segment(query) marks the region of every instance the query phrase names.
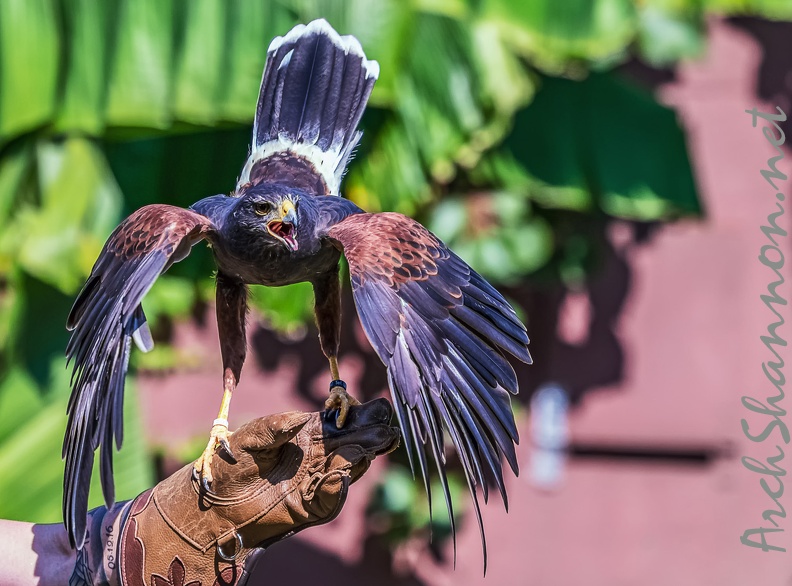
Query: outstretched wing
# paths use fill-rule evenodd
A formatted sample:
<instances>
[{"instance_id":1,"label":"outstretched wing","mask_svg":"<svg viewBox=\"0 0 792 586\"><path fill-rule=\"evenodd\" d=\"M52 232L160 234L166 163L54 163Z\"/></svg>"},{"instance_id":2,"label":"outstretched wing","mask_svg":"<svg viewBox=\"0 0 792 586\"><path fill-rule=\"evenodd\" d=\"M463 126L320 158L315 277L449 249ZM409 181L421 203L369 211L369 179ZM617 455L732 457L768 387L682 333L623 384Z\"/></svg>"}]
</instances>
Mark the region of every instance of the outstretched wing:
<instances>
[{"instance_id":1,"label":"outstretched wing","mask_svg":"<svg viewBox=\"0 0 792 586\"><path fill-rule=\"evenodd\" d=\"M68 406L68 421L62 454L66 461L63 504L64 520L72 545L81 548L85 537L88 494L95 450L101 445L100 473L104 497L108 505L114 501L114 486L112 474L112 438L119 449L122 442L122 414L124 382L132 339L144 350L150 350L153 345L140 303L159 275L188 254L191 247L214 229L208 219L194 212L168 205L150 205L137 211L116 228L106 243L67 320L67 328L73 331L66 353L69 361L73 360L72 391Z\"/></svg>"},{"instance_id":2,"label":"outstretched wing","mask_svg":"<svg viewBox=\"0 0 792 586\"><path fill-rule=\"evenodd\" d=\"M447 430L461 460L472 496L481 532L486 564L486 548L476 489L479 484L487 501L488 478L495 482L507 507L501 457L505 458L516 475L518 470L514 447L519 438L510 405L510 394L517 394L517 377L499 348L530 364L527 331L503 296L418 222L397 213L351 215L328 230L328 237L341 244L349 264L354 298L362 325L377 354L387 366L389 383L411 462L414 450L428 491L426 450L430 452L438 467L453 528L453 515L446 478L442 427Z\"/></svg>"}]
</instances>

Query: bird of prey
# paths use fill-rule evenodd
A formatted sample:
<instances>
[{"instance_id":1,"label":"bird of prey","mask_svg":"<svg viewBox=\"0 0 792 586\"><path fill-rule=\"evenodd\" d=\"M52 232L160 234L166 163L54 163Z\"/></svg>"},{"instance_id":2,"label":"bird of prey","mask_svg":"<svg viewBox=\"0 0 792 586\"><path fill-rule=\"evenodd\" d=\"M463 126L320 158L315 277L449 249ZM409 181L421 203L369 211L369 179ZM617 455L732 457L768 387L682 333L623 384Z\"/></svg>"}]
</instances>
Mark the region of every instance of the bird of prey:
<instances>
[{"instance_id":1,"label":"bird of prey","mask_svg":"<svg viewBox=\"0 0 792 586\"><path fill-rule=\"evenodd\" d=\"M489 483L495 482L506 505L502 459L517 473L515 447L518 437L509 398L518 391L516 377L502 350L530 364L526 329L504 297L422 225L397 213L367 213L339 195L342 178L361 133L357 128L380 69L377 61L367 60L360 44L353 36L340 36L325 20L317 20L274 39L269 47L256 110L250 154L232 194L208 196L187 209L153 204L134 212L112 232L68 317L67 327L73 331L66 353L74 366L63 455L66 460L63 511L72 546L81 547L84 541L88 493L95 450L101 446L100 473L105 501L114 502L112 443L121 446L124 381L132 342L147 352L153 345L141 302L158 277L202 239L210 245L217 265L216 306L223 369L221 406L204 453L195 463L195 477L202 490L211 491L211 460L217 448L227 451L229 402L237 386L246 353L245 325L247 284L278 286L307 281L313 285L320 346L329 362L331 379L326 408L343 427L349 406L358 403L347 391L337 365L341 318L339 264L341 253L347 258L357 314L374 349L387 368L387 379L412 466L416 458L428 492L428 457L435 461L453 523L449 491L445 476L444 430L449 434L466 474L481 529L476 487L480 485L486 502Z\"/></svg>"}]
</instances>

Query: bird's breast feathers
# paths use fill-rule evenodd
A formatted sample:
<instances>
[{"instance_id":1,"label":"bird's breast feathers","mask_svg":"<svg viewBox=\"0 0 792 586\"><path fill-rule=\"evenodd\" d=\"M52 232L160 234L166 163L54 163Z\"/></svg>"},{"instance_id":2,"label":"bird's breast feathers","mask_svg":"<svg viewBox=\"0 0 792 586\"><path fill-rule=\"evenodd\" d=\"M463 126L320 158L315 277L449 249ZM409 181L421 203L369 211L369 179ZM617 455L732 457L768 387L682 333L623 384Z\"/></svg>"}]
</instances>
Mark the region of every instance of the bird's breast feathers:
<instances>
[{"instance_id":1,"label":"bird's breast feathers","mask_svg":"<svg viewBox=\"0 0 792 586\"><path fill-rule=\"evenodd\" d=\"M329 243L311 242L300 242L300 250L291 251L280 243L263 245L255 242L249 242L242 246L237 246L221 241L214 244L212 248L219 270L224 273L238 278L247 284L257 284L269 286L281 286L313 280L318 276L333 268L339 262L340 252Z\"/></svg>"}]
</instances>

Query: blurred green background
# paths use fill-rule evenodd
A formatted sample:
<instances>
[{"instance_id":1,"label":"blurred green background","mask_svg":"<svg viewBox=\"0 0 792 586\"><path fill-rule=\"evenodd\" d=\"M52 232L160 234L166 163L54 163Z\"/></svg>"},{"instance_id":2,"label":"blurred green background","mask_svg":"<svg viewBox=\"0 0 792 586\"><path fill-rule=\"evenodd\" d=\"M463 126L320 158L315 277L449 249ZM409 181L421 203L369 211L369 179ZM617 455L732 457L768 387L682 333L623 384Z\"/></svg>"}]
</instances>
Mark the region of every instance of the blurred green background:
<instances>
[{"instance_id":1,"label":"blurred green background","mask_svg":"<svg viewBox=\"0 0 792 586\"><path fill-rule=\"evenodd\" d=\"M0 517L42 522L59 520L62 470L60 451L69 386L63 355L67 339L64 323L71 303L111 229L136 207L155 202L186 206L207 195L231 191L246 156L260 78L270 40L298 23L324 17L343 34L355 34L382 71L363 122L364 139L343 186L344 194L369 211L396 210L419 218L496 285L516 286L524 282L559 282L574 290L597 265L598 243L606 223L615 217L649 224L702 214L683 135L674 112L658 102L649 87L640 87L619 73L623 64L637 62L662 70L705 51L707 14L750 14L792 20L790 3L779 0L414 0L103 0L3 0L0 4L0 471ZM190 318L213 297L211 255L198 251L161 278L144 303L159 343L154 353L134 356L135 369L169 369L179 357L166 345L171 324ZM119 498L131 497L154 482L152 459L140 431L132 376L127 385L125 446L115 462ZM304 329L312 316L310 286L256 291L252 299L271 327L286 333ZM414 484L401 468L393 467L372 505L393 515L394 539L427 520L426 507L416 507ZM92 504L99 504L101 491L94 489Z\"/></svg>"}]
</instances>

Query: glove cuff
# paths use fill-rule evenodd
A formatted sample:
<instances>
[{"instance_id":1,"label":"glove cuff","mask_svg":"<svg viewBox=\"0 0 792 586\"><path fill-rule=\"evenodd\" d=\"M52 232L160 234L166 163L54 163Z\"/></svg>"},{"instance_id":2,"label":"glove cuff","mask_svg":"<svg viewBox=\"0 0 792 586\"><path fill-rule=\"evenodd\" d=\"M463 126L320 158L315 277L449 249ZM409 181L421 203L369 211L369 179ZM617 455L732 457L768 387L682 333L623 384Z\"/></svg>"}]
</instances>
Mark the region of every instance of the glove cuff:
<instances>
[{"instance_id":1,"label":"glove cuff","mask_svg":"<svg viewBox=\"0 0 792 586\"><path fill-rule=\"evenodd\" d=\"M89 511L86 538L83 548L77 551L74 571L69 581L69 586L121 586L119 554L119 537L128 517L132 501L124 501L114 505L109 509L103 506Z\"/></svg>"},{"instance_id":2,"label":"glove cuff","mask_svg":"<svg viewBox=\"0 0 792 586\"><path fill-rule=\"evenodd\" d=\"M144 586L152 583L158 586L245 586L255 560L271 545L308 527L328 522L336 517L343 506L350 481L347 475L341 475L341 495L332 511L325 517L295 526L290 525L266 539L255 544L244 542L238 529L228 538L207 549L200 549L173 527L156 502L157 488L148 490L123 506L113 518L105 517L101 534L108 548L115 548L117 555L105 554L112 564L105 563L108 579L104 582L96 582L96 586ZM196 523L201 523L200 514L193 517Z\"/></svg>"},{"instance_id":3,"label":"glove cuff","mask_svg":"<svg viewBox=\"0 0 792 586\"><path fill-rule=\"evenodd\" d=\"M76 554L75 566L68 586L146 586L151 583L160 586L243 586L247 580L250 564L264 549L240 548L233 552L232 545L227 546L227 556L235 558L225 561L213 550L202 553L173 532L152 502L152 488L133 500L117 503L109 509L103 506L90 510L85 544Z\"/></svg>"},{"instance_id":4,"label":"glove cuff","mask_svg":"<svg viewBox=\"0 0 792 586\"><path fill-rule=\"evenodd\" d=\"M152 583L157 585L228 586L242 586L247 580L249 563L263 551L242 546L233 539L222 547L201 551L185 540L168 524L155 504L153 496L155 489L149 489L131 502L122 525L118 542L119 582L108 586L144 586Z\"/></svg>"}]
</instances>

